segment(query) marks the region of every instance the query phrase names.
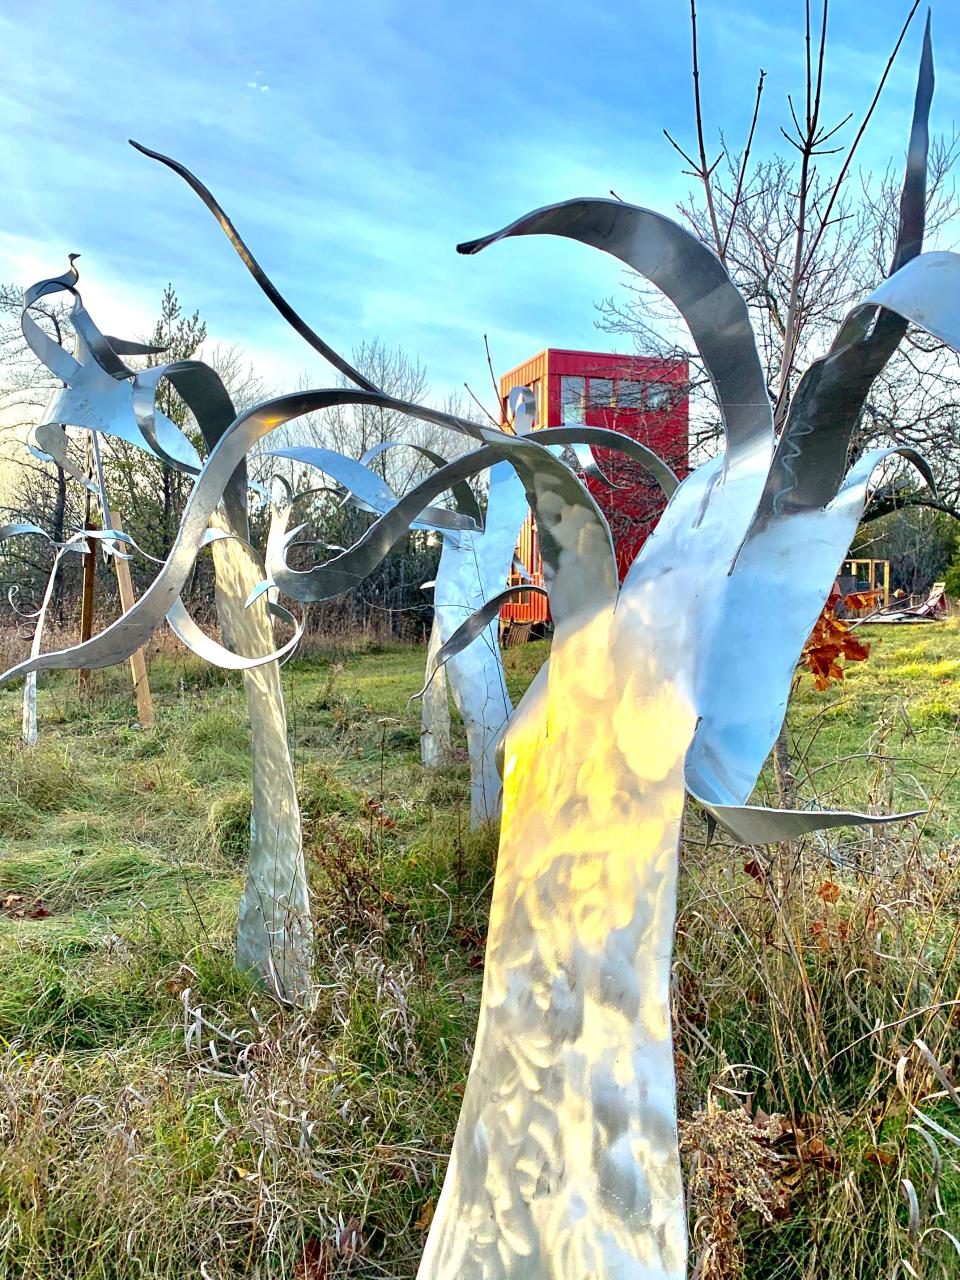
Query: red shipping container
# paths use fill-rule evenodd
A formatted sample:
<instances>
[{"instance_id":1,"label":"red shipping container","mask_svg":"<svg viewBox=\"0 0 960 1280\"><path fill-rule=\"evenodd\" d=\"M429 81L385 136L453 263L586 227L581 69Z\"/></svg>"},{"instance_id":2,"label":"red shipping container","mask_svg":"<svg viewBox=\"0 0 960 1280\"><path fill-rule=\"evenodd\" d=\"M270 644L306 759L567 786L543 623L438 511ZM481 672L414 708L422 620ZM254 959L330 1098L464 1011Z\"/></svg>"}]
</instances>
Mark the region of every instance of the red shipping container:
<instances>
[{"instance_id":1,"label":"red shipping container","mask_svg":"<svg viewBox=\"0 0 960 1280\"><path fill-rule=\"evenodd\" d=\"M653 449L682 479L688 472L689 448L688 361L608 353L548 349L500 377L501 421L507 423L507 398L513 386L529 386L537 401L536 427L578 423L618 430ZM589 478L587 485L611 526L621 581L659 518L667 499L639 463L610 450L596 449L594 454L599 467L615 488ZM532 593L503 606L503 621L543 623L549 618L546 598ZM534 584L542 585L542 572L534 520L528 519L518 541L517 557ZM523 585L524 574L512 573L509 585Z\"/></svg>"}]
</instances>

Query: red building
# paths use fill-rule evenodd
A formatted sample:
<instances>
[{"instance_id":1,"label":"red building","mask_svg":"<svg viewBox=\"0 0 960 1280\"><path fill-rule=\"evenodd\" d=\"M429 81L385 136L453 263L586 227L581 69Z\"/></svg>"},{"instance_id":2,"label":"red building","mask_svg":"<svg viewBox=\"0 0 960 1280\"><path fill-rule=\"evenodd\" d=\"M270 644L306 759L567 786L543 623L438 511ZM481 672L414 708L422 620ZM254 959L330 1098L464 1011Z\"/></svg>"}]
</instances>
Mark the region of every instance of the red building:
<instances>
[{"instance_id":1,"label":"red building","mask_svg":"<svg viewBox=\"0 0 960 1280\"><path fill-rule=\"evenodd\" d=\"M507 422L507 398L513 386L529 386L536 398L536 425L551 427L574 422L617 430L652 448L681 478L688 472L688 364L682 359L666 362L657 358L606 353L547 349L500 378L501 422ZM666 506L663 494L640 464L615 452L599 449L593 451L598 465L615 488L590 478L587 485L611 526L621 580ZM506 621L546 622L548 613L545 597L531 593L505 606L502 615ZM517 556L535 584L543 584L535 524L529 518L521 533ZM523 577L515 572L509 585L522 585Z\"/></svg>"}]
</instances>

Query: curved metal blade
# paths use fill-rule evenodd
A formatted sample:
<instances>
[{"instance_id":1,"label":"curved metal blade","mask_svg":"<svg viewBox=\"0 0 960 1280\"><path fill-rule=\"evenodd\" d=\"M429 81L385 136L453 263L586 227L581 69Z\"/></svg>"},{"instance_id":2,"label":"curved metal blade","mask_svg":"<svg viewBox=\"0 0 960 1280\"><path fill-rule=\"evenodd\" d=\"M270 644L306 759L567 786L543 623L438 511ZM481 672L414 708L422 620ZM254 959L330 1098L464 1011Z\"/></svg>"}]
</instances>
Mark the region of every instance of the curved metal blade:
<instances>
[{"instance_id":1,"label":"curved metal blade","mask_svg":"<svg viewBox=\"0 0 960 1280\"><path fill-rule=\"evenodd\" d=\"M824 507L837 493L843 481L852 436L871 386L896 349L907 329L904 311L883 301L885 285L881 285L845 322L827 355L807 368L795 392L758 507L757 518L760 523L783 513ZM908 263L918 261L924 235L929 114L934 86L934 73L928 16L918 77L905 176L901 198L898 237L886 286L891 299L909 293L914 280L924 278L923 299L934 305L944 302L950 281L938 272L911 271L903 278ZM955 304L950 308L955 322L960 314ZM888 309L874 312L878 302ZM922 317L914 321L927 329Z\"/></svg>"},{"instance_id":2,"label":"curved metal blade","mask_svg":"<svg viewBox=\"0 0 960 1280\"><path fill-rule=\"evenodd\" d=\"M130 143L137 151L164 164L184 179L213 214L240 258L261 289L274 306L300 336L330 363L364 390L378 391L374 384L329 346L298 314L275 287L252 254L230 219L207 187L183 165L169 157L145 147L131 139Z\"/></svg>"},{"instance_id":3,"label":"curved metal blade","mask_svg":"<svg viewBox=\"0 0 960 1280\"><path fill-rule=\"evenodd\" d=\"M318 469L345 487L359 506L380 516L397 504L397 497L383 479L368 467L363 460L357 461L333 450L312 446L294 446L270 452L267 456L287 458ZM423 529L476 530L480 527L471 517L441 508L429 507L423 510L421 520L415 521L410 526Z\"/></svg>"},{"instance_id":4,"label":"curved metal blade","mask_svg":"<svg viewBox=\"0 0 960 1280\"><path fill-rule=\"evenodd\" d=\"M539 444L581 444L620 452L638 462L648 470L668 499L680 483L671 468L651 449L623 433L608 429L574 424L567 426L540 429L535 435Z\"/></svg>"},{"instance_id":5,"label":"curved metal blade","mask_svg":"<svg viewBox=\"0 0 960 1280\"><path fill-rule=\"evenodd\" d=\"M432 667L422 688L411 697L410 701L420 698L425 694L433 678L449 659L461 652L474 642L498 616L503 606L511 600L524 593L532 593L548 596L545 588L532 585L509 587L493 597L464 621L447 641L437 650Z\"/></svg>"},{"instance_id":6,"label":"curved metal blade","mask_svg":"<svg viewBox=\"0 0 960 1280\"><path fill-rule=\"evenodd\" d=\"M359 459L362 464L368 466L377 457L390 450L397 448L409 448L425 457L438 469L446 465L449 459L424 446L400 440L388 440L380 443L367 450ZM475 495L469 484L462 482L451 488L456 510L472 519L479 530L483 527L483 516Z\"/></svg>"},{"instance_id":7,"label":"curved metal blade","mask_svg":"<svg viewBox=\"0 0 960 1280\"><path fill-rule=\"evenodd\" d=\"M766 465L773 448L772 410L746 305L720 260L698 239L671 220L653 211L615 201L599 199L576 199L536 210L495 233L457 246L460 253L473 254L501 239L517 235L548 234L562 236L598 248L621 260L660 289L676 306L688 326L714 386L722 413L727 443L725 470Z\"/></svg>"},{"instance_id":8,"label":"curved metal blade","mask_svg":"<svg viewBox=\"0 0 960 1280\"><path fill-rule=\"evenodd\" d=\"M845 826L883 826L920 816L926 811L920 810L891 815L874 815L851 811L769 809L758 806L729 806L710 804L690 793L712 817L740 843L748 845L778 843L800 837L811 832Z\"/></svg>"},{"instance_id":9,"label":"curved metal blade","mask_svg":"<svg viewBox=\"0 0 960 1280\"><path fill-rule=\"evenodd\" d=\"M166 614L167 622L180 640L197 656L210 663L223 669L237 671L248 671L282 659L296 648L302 638L304 627L291 612L278 605L268 603L268 608L272 616L293 626L295 635L279 648L263 656L249 658L234 653L202 631L187 611L179 598Z\"/></svg>"}]
</instances>

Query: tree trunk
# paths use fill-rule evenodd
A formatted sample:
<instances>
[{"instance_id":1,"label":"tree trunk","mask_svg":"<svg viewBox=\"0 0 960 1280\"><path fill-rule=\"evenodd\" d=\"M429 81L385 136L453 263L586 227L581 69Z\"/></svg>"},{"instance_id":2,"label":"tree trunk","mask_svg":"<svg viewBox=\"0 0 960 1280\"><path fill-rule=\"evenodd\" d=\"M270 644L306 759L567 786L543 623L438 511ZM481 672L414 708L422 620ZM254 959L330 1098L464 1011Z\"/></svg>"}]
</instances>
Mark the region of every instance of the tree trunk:
<instances>
[{"instance_id":1,"label":"tree trunk","mask_svg":"<svg viewBox=\"0 0 960 1280\"><path fill-rule=\"evenodd\" d=\"M252 808L248 873L240 908L237 935L237 967L256 974L280 1000L307 1005L312 997L312 923L302 843L301 821L288 738L279 664L274 662L242 673L251 730ZM265 576L262 565L246 545L234 539L213 543L218 615L226 644L248 657L272 651L276 647L265 599L246 610L244 603L253 589ZM227 517L218 513L210 523L229 529Z\"/></svg>"},{"instance_id":2,"label":"tree trunk","mask_svg":"<svg viewBox=\"0 0 960 1280\"><path fill-rule=\"evenodd\" d=\"M773 748L774 766L780 808L791 809L796 808L796 780L793 771L786 722L783 723Z\"/></svg>"},{"instance_id":3,"label":"tree trunk","mask_svg":"<svg viewBox=\"0 0 960 1280\"><path fill-rule=\"evenodd\" d=\"M421 711L421 759L425 768L439 768L449 761L451 748L450 717L446 673L442 667L436 673L425 690ZM440 628L436 616L433 620L427 654L426 672L429 677L437 651L441 646Z\"/></svg>"}]
</instances>

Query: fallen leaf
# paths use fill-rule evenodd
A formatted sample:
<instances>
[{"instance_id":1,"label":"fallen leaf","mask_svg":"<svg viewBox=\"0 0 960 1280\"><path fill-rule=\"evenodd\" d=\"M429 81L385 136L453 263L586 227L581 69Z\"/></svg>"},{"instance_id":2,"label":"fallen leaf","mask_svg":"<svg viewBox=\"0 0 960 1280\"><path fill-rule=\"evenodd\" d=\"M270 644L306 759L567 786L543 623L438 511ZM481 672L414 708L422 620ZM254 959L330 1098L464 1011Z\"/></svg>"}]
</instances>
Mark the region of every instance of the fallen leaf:
<instances>
[{"instance_id":1,"label":"fallen leaf","mask_svg":"<svg viewBox=\"0 0 960 1280\"><path fill-rule=\"evenodd\" d=\"M422 1205L414 1225L417 1230L425 1234L429 1229L434 1217L436 1205L434 1200L428 1200Z\"/></svg>"},{"instance_id":2,"label":"fallen leaf","mask_svg":"<svg viewBox=\"0 0 960 1280\"><path fill-rule=\"evenodd\" d=\"M799 1157L804 1161L815 1164L829 1172L839 1172L841 1165L841 1159L838 1153L827 1145L820 1137L813 1136L804 1143L799 1144L797 1149Z\"/></svg>"},{"instance_id":3,"label":"fallen leaf","mask_svg":"<svg viewBox=\"0 0 960 1280\"><path fill-rule=\"evenodd\" d=\"M0 909L14 919L30 919L37 920L46 918L51 915L50 909L41 898L30 899L21 893L7 892L0 901Z\"/></svg>"},{"instance_id":4,"label":"fallen leaf","mask_svg":"<svg viewBox=\"0 0 960 1280\"><path fill-rule=\"evenodd\" d=\"M326 1243L315 1238L310 1238L304 1244L301 1256L294 1269L293 1274L296 1280L326 1280L331 1274L328 1247Z\"/></svg>"},{"instance_id":5,"label":"fallen leaf","mask_svg":"<svg viewBox=\"0 0 960 1280\"><path fill-rule=\"evenodd\" d=\"M830 944L829 933L827 927L823 921L814 921L810 926L810 933L814 938L821 952L826 953L830 951Z\"/></svg>"},{"instance_id":6,"label":"fallen leaf","mask_svg":"<svg viewBox=\"0 0 960 1280\"><path fill-rule=\"evenodd\" d=\"M869 1163L885 1167L892 1165L895 1161L894 1157L887 1152L875 1148L865 1151L864 1156L864 1160Z\"/></svg>"},{"instance_id":7,"label":"fallen leaf","mask_svg":"<svg viewBox=\"0 0 960 1280\"><path fill-rule=\"evenodd\" d=\"M838 901L841 895L841 891L838 885L830 881L825 881L820 887L817 892L817 896L827 903L834 904Z\"/></svg>"}]
</instances>

